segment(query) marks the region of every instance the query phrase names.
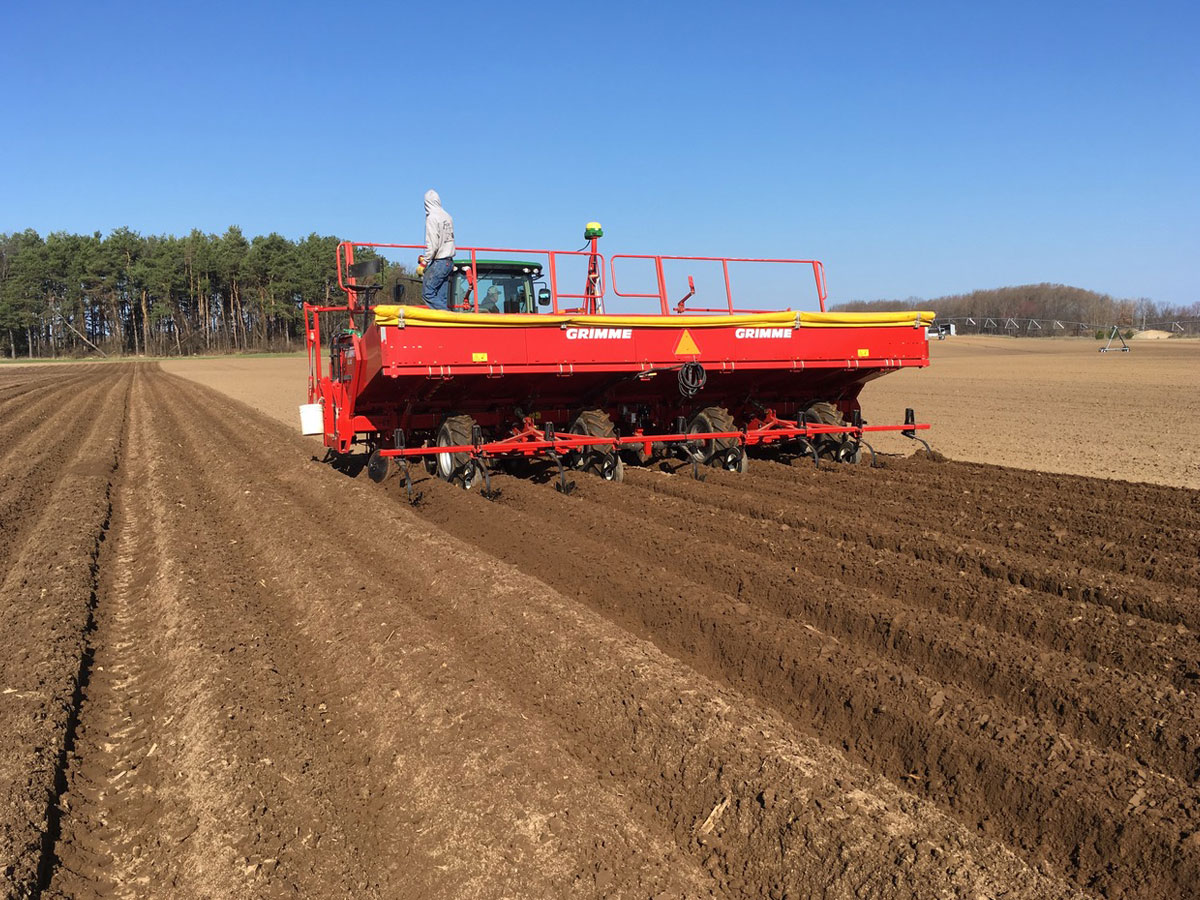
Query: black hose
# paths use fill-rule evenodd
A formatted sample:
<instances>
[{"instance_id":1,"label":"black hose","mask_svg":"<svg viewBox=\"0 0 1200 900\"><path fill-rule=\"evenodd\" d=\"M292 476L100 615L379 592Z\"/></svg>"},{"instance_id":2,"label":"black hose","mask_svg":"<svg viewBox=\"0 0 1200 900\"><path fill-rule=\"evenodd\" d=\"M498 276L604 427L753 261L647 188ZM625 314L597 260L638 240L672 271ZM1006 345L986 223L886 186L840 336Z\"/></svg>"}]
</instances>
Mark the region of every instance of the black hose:
<instances>
[{"instance_id":1,"label":"black hose","mask_svg":"<svg viewBox=\"0 0 1200 900\"><path fill-rule=\"evenodd\" d=\"M705 386L707 378L706 373L702 365L696 362L683 363L678 372L678 384L681 395L686 398L692 398Z\"/></svg>"}]
</instances>

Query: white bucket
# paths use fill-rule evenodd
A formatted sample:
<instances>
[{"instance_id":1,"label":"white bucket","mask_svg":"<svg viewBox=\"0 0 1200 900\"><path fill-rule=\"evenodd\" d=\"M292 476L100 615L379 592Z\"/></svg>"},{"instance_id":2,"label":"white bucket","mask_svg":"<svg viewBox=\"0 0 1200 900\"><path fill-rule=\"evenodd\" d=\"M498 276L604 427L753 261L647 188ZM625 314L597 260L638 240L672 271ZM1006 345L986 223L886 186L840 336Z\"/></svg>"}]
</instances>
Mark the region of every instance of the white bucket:
<instances>
[{"instance_id":1,"label":"white bucket","mask_svg":"<svg viewBox=\"0 0 1200 900\"><path fill-rule=\"evenodd\" d=\"M302 435L318 435L323 433L323 408L321 404L307 404L299 406Z\"/></svg>"}]
</instances>

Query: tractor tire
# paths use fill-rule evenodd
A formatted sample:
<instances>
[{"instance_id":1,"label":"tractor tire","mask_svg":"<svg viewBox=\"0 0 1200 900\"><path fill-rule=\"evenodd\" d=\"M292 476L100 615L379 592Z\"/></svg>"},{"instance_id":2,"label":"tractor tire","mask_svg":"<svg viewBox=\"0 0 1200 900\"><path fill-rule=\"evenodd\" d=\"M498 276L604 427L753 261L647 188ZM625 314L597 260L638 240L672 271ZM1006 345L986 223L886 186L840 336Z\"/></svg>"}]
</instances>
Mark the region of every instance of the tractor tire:
<instances>
[{"instance_id":1,"label":"tractor tire","mask_svg":"<svg viewBox=\"0 0 1200 900\"><path fill-rule=\"evenodd\" d=\"M812 440L820 457L840 461L857 463L861 457L861 449L848 435L821 435ZM819 401L809 404L805 411L805 417L808 421L825 425L843 427L847 424L838 409L831 402Z\"/></svg>"},{"instance_id":2,"label":"tractor tire","mask_svg":"<svg viewBox=\"0 0 1200 900\"><path fill-rule=\"evenodd\" d=\"M589 449L580 450L573 456L572 463L574 467L612 482L623 482L624 465L618 453L612 450ZM606 411L599 409L589 409L581 412L570 425L569 433L600 438L613 438L616 434L614 424Z\"/></svg>"},{"instance_id":3,"label":"tractor tire","mask_svg":"<svg viewBox=\"0 0 1200 900\"><path fill-rule=\"evenodd\" d=\"M714 438L695 441L689 444L691 454L699 463L745 473L748 468L748 461L738 439L732 438ZM708 407L694 414L688 425L688 433L725 432L737 430L732 417L725 407ZM738 452L731 456L731 451Z\"/></svg>"},{"instance_id":4,"label":"tractor tire","mask_svg":"<svg viewBox=\"0 0 1200 900\"><path fill-rule=\"evenodd\" d=\"M436 457L436 475L446 481L460 485L465 490L470 490L477 479L478 474L470 453L461 451L453 453L439 453ZM471 444L474 421L470 416L459 415L446 418L439 429L436 442L438 446L458 446Z\"/></svg>"}]
</instances>

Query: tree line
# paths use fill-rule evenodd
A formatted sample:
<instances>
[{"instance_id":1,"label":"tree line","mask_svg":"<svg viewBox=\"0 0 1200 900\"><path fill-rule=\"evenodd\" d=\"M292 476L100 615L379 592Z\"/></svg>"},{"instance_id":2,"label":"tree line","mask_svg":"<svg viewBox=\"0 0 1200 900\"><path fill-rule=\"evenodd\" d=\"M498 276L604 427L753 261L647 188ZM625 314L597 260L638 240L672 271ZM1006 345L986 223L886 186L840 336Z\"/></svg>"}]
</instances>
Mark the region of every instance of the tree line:
<instances>
[{"instance_id":1,"label":"tree line","mask_svg":"<svg viewBox=\"0 0 1200 900\"><path fill-rule=\"evenodd\" d=\"M180 355L258 350L288 350L303 347L302 303L343 302L336 283L335 251L340 238L313 234L295 242L275 233L248 239L236 225L220 236L195 230L186 236L143 235L124 227L104 236L54 232L43 237L33 230L0 235L0 353L6 356L59 357L101 352L107 355ZM394 280L403 270L389 266L388 277Z\"/></svg>"},{"instance_id":2,"label":"tree line","mask_svg":"<svg viewBox=\"0 0 1200 900\"><path fill-rule=\"evenodd\" d=\"M1186 306L1159 303L1148 298L1126 299L1066 285L1042 283L976 291L931 299L909 298L902 300L854 301L838 304L835 309L846 311L867 311L903 308L933 310L941 318L973 317L980 325L986 320L1033 319L1083 325L1095 329L1113 325L1141 327L1175 321L1200 319L1200 301Z\"/></svg>"}]
</instances>

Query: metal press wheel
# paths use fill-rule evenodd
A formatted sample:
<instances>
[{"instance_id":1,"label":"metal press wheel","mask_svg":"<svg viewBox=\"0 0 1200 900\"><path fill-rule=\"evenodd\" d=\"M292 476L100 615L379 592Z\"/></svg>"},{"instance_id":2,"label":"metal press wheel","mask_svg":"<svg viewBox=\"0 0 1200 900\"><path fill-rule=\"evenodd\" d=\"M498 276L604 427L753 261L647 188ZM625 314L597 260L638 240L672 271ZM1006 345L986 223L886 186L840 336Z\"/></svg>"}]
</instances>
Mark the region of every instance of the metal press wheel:
<instances>
[{"instance_id":1,"label":"metal press wheel","mask_svg":"<svg viewBox=\"0 0 1200 900\"><path fill-rule=\"evenodd\" d=\"M814 438L813 442L820 456L842 462L853 463L859 462L861 457L861 446L846 434L838 435L821 435ZM824 401L810 403L804 413L805 420L811 423L843 427L847 424L838 409L831 403Z\"/></svg>"},{"instance_id":2,"label":"metal press wheel","mask_svg":"<svg viewBox=\"0 0 1200 900\"><path fill-rule=\"evenodd\" d=\"M617 451L588 448L578 452L571 461L574 466L609 481L616 482L623 481L624 465ZM601 409L583 410L570 425L569 432L573 434L607 438L615 437L615 428L607 412Z\"/></svg>"},{"instance_id":3,"label":"metal press wheel","mask_svg":"<svg viewBox=\"0 0 1200 900\"><path fill-rule=\"evenodd\" d=\"M470 490L479 476L470 452L460 451L458 452L440 452L435 456L436 474L445 481L458 484L466 490ZM447 416L439 429L436 442L438 447L468 445L472 443L472 432L475 422L469 415Z\"/></svg>"}]
</instances>

